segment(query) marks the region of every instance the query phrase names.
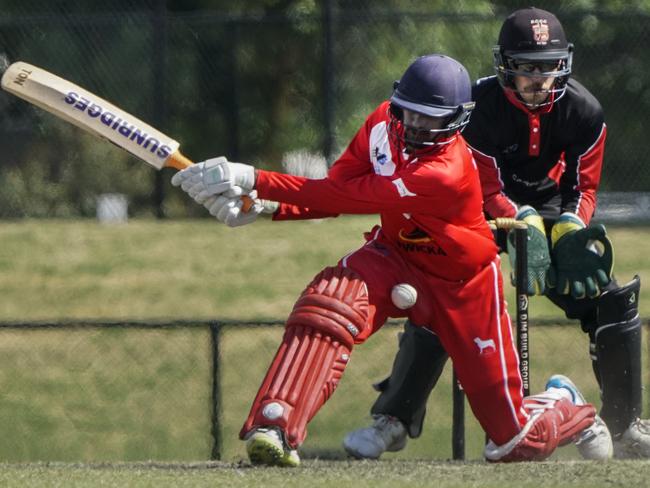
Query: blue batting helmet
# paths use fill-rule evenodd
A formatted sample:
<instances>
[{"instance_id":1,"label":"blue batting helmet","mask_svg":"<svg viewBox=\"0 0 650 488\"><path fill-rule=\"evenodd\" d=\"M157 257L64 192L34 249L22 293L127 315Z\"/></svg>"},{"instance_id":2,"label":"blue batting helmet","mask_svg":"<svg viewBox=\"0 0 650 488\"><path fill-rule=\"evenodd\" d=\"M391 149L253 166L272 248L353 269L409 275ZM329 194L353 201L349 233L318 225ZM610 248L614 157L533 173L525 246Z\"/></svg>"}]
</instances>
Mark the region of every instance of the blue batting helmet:
<instances>
[{"instance_id":1,"label":"blue batting helmet","mask_svg":"<svg viewBox=\"0 0 650 488\"><path fill-rule=\"evenodd\" d=\"M471 83L469 75L464 66L457 61L445 55L435 54L417 58L407 69L399 81L395 82L393 94L390 98L392 115L397 119L393 125L394 133L404 142L410 142L404 139L404 131L399 126L403 121L403 109L430 117L444 119L441 129L434 129L426 131L437 137L428 142L416 141L419 146L432 146L437 144L437 139L447 137L460 130L468 123L474 104L471 100Z\"/></svg>"}]
</instances>

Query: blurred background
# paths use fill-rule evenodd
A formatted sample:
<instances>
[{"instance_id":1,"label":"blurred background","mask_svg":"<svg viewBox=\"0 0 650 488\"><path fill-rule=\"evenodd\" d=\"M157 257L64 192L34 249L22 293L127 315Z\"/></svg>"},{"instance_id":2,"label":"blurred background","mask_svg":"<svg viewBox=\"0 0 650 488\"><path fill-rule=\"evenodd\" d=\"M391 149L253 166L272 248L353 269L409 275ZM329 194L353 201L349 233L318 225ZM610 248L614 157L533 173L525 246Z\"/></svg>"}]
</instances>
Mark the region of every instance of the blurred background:
<instances>
[{"instance_id":1,"label":"blurred background","mask_svg":"<svg viewBox=\"0 0 650 488\"><path fill-rule=\"evenodd\" d=\"M0 99L0 433L0 461L241 459L244 451L235 436L282 334L281 322L306 283L319 270L361 244L361 234L376 222L370 217L337 219L333 222L271 223L266 220L238 230L223 228L170 185L171 170L156 171L127 154L2 91ZM528 2L471 0L238 0L0 0L0 61L26 61L75 82L178 139L182 152L195 161L217 156L278 170L290 155L303 150L331 164L373 108L391 94L392 84L416 56L439 51L463 61L473 78L493 75L491 50L505 15ZM575 47L574 75L599 99L605 110L608 138L597 219L608 223L617 253L617 272L624 283L636 273L649 278L650 169L645 145L650 124L650 0L537 1L535 6L556 12ZM345 431L367 424L374 393L370 385L388 373L396 347L397 324L392 324L357 351L338 391L313 422L302 455L343 457L340 443ZM590 370L586 337L543 299L531 300L532 390L541 389L548 374L559 370L573 377L591 401L598 403L598 390ZM451 457L451 376L448 370L431 400L424 437L393 457L442 458ZM128 225L100 226L96 222L106 201L128 211ZM469 459L480 459L483 435L467 412L467 450ZM642 287L641 316L650 317L650 310Z\"/></svg>"},{"instance_id":2,"label":"blurred background","mask_svg":"<svg viewBox=\"0 0 650 488\"><path fill-rule=\"evenodd\" d=\"M491 50L505 15L527 2L468 0L454 2L399 0L222 0L116 0L110 4L97 0L0 0L0 51L9 62L21 60L40 66L82 86L179 139L182 151L196 161L223 154L232 159L278 169L284 153L300 149L322 154L330 164L349 141L368 113L391 93L393 82L416 56L438 51L462 60L474 78L493 74ZM24 102L4 94L0 98L0 218L94 216L97 194L118 192L127 195L130 215L181 216L191 212L201 216L199 207L182 205L168 186L169 179ZM554 11L563 23L568 37L576 46L573 75L591 90L604 107L609 130L602 191L646 191L650 185L650 170L646 166L645 129L650 116L650 67L646 53L650 35L650 1L578 0L541 2L538 6ZM34 190L41 196L37 201L29 196Z\"/></svg>"}]
</instances>

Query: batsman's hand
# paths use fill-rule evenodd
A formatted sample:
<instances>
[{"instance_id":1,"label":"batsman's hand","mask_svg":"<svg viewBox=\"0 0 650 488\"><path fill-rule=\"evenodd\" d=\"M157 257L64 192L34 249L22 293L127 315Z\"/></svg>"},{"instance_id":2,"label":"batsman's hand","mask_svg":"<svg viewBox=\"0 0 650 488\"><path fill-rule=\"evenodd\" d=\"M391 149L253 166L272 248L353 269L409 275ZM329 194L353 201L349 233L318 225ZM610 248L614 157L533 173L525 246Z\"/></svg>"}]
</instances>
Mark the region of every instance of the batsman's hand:
<instances>
[{"instance_id":1,"label":"batsman's hand","mask_svg":"<svg viewBox=\"0 0 650 488\"><path fill-rule=\"evenodd\" d=\"M203 204L208 211L212 215L220 222L225 224L230 227L237 227L253 223L261 213L266 213L273 214L280 205L276 202L258 199L256 191L254 190L249 194L254 204L246 211L243 210L244 202L238 197L227 197L223 195L209 197Z\"/></svg>"},{"instance_id":2,"label":"batsman's hand","mask_svg":"<svg viewBox=\"0 0 650 488\"><path fill-rule=\"evenodd\" d=\"M549 287L556 287L559 294L570 294L576 299L596 297L611 280L613 265L613 249L604 226L599 224L588 227L573 213L564 212L553 226L551 235L552 245L553 265L549 270L548 281Z\"/></svg>"},{"instance_id":3,"label":"batsman's hand","mask_svg":"<svg viewBox=\"0 0 650 488\"><path fill-rule=\"evenodd\" d=\"M195 164L175 174L171 181L174 186L178 186L199 204L204 204L208 198L222 194L228 197L247 195L252 191L255 185L255 168L250 165L228 161L225 157L218 157Z\"/></svg>"},{"instance_id":4,"label":"batsman's hand","mask_svg":"<svg viewBox=\"0 0 650 488\"><path fill-rule=\"evenodd\" d=\"M527 235L527 295L541 295L545 293L546 289L546 275L550 267L551 261L548 243L542 218L533 207L528 206L524 206L520 208L515 217L518 220L522 220L528 224ZM511 230L507 237L508 256L511 264L513 286L515 285L516 259L515 236L515 231Z\"/></svg>"}]
</instances>

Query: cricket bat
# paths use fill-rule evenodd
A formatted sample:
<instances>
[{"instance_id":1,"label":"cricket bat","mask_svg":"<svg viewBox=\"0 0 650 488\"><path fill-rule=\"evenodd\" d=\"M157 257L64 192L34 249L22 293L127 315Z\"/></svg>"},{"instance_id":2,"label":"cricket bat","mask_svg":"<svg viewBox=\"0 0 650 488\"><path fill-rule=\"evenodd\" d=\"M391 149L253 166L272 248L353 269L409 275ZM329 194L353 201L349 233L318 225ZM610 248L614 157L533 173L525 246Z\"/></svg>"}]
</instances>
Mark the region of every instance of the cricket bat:
<instances>
[{"instance_id":1,"label":"cricket bat","mask_svg":"<svg viewBox=\"0 0 650 488\"><path fill-rule=\"evenodd\" d=\"M159 170L166 167L170 167L180 170L190 166L194 163L179 151L180 143L151 126L107 101L73 83L42 69L24 62L15 62L8 67L2 76L1 85L4 90L63 119L96 136L105 139ZM247 211L253 203L249 197L241 197L244 201L243 210Z\"/></svg>"}]
</instances>

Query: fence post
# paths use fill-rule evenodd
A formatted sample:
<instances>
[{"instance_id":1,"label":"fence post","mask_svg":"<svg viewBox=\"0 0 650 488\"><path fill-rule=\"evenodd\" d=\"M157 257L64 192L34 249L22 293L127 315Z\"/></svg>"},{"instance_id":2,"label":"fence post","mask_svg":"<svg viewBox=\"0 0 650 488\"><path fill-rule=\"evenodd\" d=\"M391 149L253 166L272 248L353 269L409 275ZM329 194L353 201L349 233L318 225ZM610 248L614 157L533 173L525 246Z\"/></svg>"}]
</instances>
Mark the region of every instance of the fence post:
<instances>
[{"instance_id":1,"label":"fence post","mask_svg":"<svg viewBox=\"0 0 650 488\"><path fill-rule=\"evenodd\" d=\"M220 403L221 398L220 387L220 374L219 365L220 361L219 357L220 347L220 338L221 324L217 322L211 322L210 327L212 369L211 376L212 380L211 413L211 432L213 440L213 445L211 453L211 460L220 460L222 455L222 444L220 424Z\"/></svg>"},{"instance_id":2,"label":"fence post","mask_svg":"<svg viewBox=\"0 0 650 488\"><path fill-rule=\"evenodd\" d=\"M464 392L460 387L455 370L453 370L452 381L452 403L453 407L452 418L452 458L455 460L465 460L465 432L464 411L465 397Z\"/></svg>"},{"instance_id":3,"label":"fence post","mask_svg":"<svg viewBox=\"0 0 650 488\"><path fill-rule=\"evenodd\" d=\"M152 13L152 31L153 44L152 69L152 90L153 120L160 130L165 130L167 120L166 83L169 72L167 68L168 44L168 25L166 0L158 0ZM153 190L152 195L155 214L158 219L162 219L166 217L164 205L165 195L165 180L162 173L158 171L153 171Z\"/></svg>"},{"instance_id":4,"label":"fence post","mask_svg":"<svg viewBox=\"0 0 650 488\"><path fill-rule=\"evenodd\" d=\"M331 160L334 150L334 133L335 93L334 89L335 79L334 45L333 22L334 9L331 0L324 0L322 4L323 53L323 108L324 114L323 121L324 125L323 154L329 165Z\"/></svg>"}]
</instances>

